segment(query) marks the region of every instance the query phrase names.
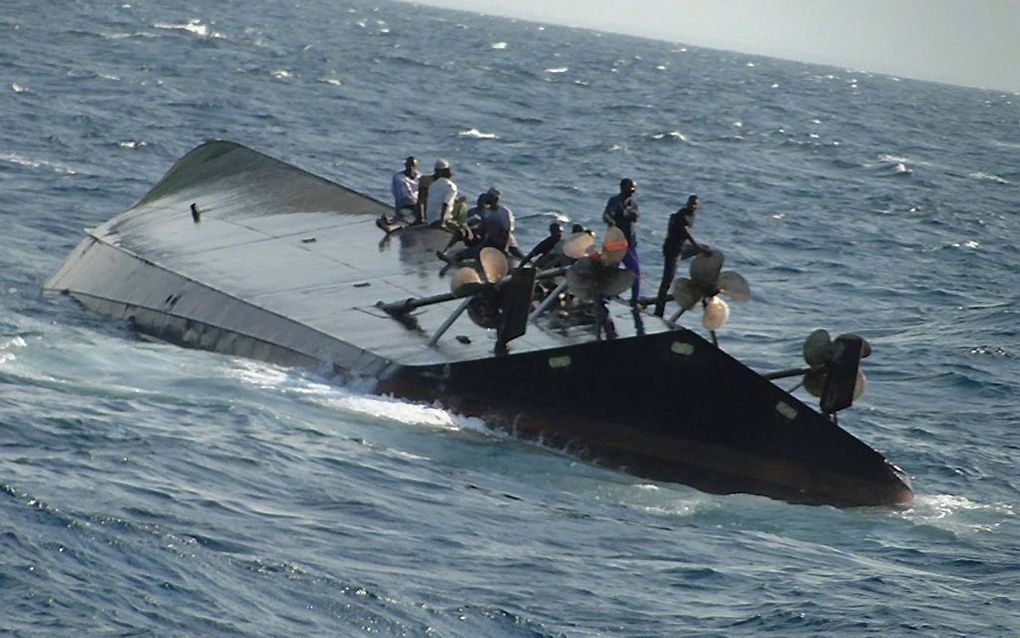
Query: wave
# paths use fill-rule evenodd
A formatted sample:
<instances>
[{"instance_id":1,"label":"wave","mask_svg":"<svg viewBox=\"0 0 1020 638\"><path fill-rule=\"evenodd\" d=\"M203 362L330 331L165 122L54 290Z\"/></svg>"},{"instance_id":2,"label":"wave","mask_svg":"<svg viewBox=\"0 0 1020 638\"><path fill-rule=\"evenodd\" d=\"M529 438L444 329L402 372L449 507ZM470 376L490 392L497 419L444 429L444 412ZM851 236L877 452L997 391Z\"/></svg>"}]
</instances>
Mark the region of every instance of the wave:
<instances>
[{"instance_id":1,"label":"wave","mask_svg":"<svg viewBox=\"0 0 1020 638\"><path fill-rule=\"evenodd\" d=\"M978 171L968 174L968 177L981 181L989 181L1004 185L1011 185L1010 181L997 175Z\"/></svg>"},{"instance_id":2,"label":"wave","mask_svg":"<svg viewBox=\"0 0 1020 638\"><path fill-rule=\"evenodd\" d=\"M51 169L55 172L70 175L77 175L78 171L64 164L47 160L29 158L16 153L0 153L0 161L3 161L22 166L34 168L47 168Z\"/></svg>"},{"instance_id":3,"label":"wave","mask_svg":"<svg viewBox=\"0 0 1020 638\"><path fill-rule=\"evenodd\" d=\"M223 34L216 31L210 30L209 26L202 23L200 19L192 19L183 24L159 23L152 24L153 28L165 30L188 32L198 36L222 39L227 37Z\"/></svg>"},{"instance_id":4,"label":"wave","mask_svg":"<svg viewBox=\"0 0 1020 638\"><path fill-rule=\"evenodd\" d=\"M459 131L458 136L478 139L499 139L498 134L483 132L475 128Z\"/></svg>"},{"instance_id":5,"label":"wave","mask_svg":"<svg viewBox=\"0 0 1020 638\"><path fill-rule=\"evenodd\" d=\"M674 130L669 132L657 133L649 135L649 138L655 140L668 140L682 142L688 142L688 139L682 132Z\"/></svg>"}]
</instances>

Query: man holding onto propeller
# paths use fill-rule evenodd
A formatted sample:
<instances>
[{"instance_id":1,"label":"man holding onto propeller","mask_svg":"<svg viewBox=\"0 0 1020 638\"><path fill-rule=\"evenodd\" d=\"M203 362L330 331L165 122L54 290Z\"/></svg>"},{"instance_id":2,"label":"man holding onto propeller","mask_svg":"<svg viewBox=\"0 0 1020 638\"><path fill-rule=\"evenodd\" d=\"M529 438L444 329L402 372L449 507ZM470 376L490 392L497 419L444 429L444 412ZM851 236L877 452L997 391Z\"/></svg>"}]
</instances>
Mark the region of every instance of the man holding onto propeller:
<instances>
[{"instance_id":1,"label":"man holding onto propeller","mask_svg":"<svg viewBox=\"0 0 1020 638\"><path fill-rule=\"evenodd\" d=\"M697 195L691 195L684 206L671 215L668 220L667 235L663 244L664 268L660 285L658 292L654 314L659 317L663 316L669 290L675 276L677 261L685 242L689 242L697 251L706 254L711 251L708 247L698 244L690 233L690 228L694 222L695 213L699 207L700 203ZM685 258L691 254L685 254Z\"/></svg>"}]
</instances>

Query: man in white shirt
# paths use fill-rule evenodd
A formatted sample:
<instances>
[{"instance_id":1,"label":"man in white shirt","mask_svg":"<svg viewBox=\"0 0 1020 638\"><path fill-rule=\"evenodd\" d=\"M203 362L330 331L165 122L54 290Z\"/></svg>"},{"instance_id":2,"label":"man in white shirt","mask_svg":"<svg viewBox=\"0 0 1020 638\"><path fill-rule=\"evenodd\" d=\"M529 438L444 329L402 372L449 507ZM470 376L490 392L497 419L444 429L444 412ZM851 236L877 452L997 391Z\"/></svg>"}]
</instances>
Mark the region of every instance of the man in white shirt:
<instances>
[{"instance_id":1,"label":"man in white shirt","mask_svg":"<svg viewBox=\"0 0 1020 638\"><path fill-rule=\"evenodd\" d=\"M447 222L452 212L457 193L457 186L452 180L452 172L449 162L444 159L437 159L435 163L433 179L428 185L424 213L422 218L424 222L440 225Z\"/></svg>"},{"instance_id":2,"label":"man in white shirt","mask_svg":"<svg viewBox=\"0 0 1020 638\"><path fill-rule=\"evenodd\" d=\"M413 155L405 159L404 169L395 173L391 181L391 190L394 200L394 216L392 220L387 219L384 215L377 221L377 225L388 233L411 224L417 219L419 173L417 169L418 161Z\"/></svg>"}]
</instances>

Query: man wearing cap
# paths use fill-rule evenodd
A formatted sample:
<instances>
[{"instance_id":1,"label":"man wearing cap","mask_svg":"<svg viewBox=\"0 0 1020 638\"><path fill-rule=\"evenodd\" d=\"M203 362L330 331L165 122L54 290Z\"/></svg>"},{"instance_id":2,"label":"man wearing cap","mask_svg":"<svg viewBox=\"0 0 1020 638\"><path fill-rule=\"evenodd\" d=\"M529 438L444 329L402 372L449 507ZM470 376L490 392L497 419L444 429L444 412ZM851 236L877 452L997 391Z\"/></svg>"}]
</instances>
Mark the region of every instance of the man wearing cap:
<instances>
[{"instance_id":1,"label":"man wearing cap","mask_svg":"<svg viewBox=\"0 0 1020 638\"><path fill-rule=\"evenodd\" d=\"M603 219L608 226L616 226L622 231L628 243L627 252L622 261L623 265L634 273L635 277L631 292L630 305L636 306L639 298L640 288L640 271L634 226L639 217L637 203L633 200L637 185L631 178L625 178L620 181L620 193L610 197L603 213Z\"/></svg>"},{"instance_id":2,"label":"man wearing cap","mask_svg":"<svg viewBox=\"0 0 1020 638\"><path fill-rule=\"evenodd\" d=\"M419 182L419 205L425 204L420 213L420 220L425 223L432 222L439 224L444 224L452 213L457 194L457 186L452 180L452 172L449 162L444 159L437 159L434 165L434 172L430 179L422 178ZM422 190L422 182L426 182L424 186L424 194Z\"/></svg>"},{"instance_id":3,"label":"man wearing cap","mask_svg":"<svg viewBox=\"0 0 1020 638\"><path fill-rule=\"evenodd\" d=\"M488 209L483 213L484 245L494 247L506 253L510 251L512 246L514 247L513 234L515 223L514 216L511 210L500 202L501 193L496 187L492 187L487 191L488 199Z\"/></svg>"},{"instance_id":4,"label":"man wearing cap","mask_svg":"<svg viewBox=\"0 0 1020 638\"><path fill-rule=\"evenodd\" d=\"M418 161L416 157L412 156L405 159L404 169L395 173L391 181L391 190L394 200L394 216L392 220L387 219L384 214L376 224L388 232L412 224L417 218L419 180L421 176L417 169Z\"/></svg>"}]
</instances>

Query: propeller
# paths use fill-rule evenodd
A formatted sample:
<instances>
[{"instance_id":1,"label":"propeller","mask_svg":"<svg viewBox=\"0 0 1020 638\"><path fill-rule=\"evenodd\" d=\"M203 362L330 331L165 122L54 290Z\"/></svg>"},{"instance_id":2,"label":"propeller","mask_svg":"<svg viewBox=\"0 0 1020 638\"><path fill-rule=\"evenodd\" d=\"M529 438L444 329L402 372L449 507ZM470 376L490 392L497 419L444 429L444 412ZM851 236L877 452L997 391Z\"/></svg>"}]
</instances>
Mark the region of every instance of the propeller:
<instances>
[{"instance_id":1,"label":"propeller","mask_svg":"<svg viewBox=\"0 0 1020 638\"><path fill-rule=\"evenodd\" d=\"M727 296L734 301L743 302L751 298L750 286L745 278L735 271L722 271L724 256L720 250L712 250L707 253L699 253L691 262L689 278L682 277L675 280L673 288L673 298L681 307L681 313L677 313L674 320L683 312L696 306L699 302L703 302L704 308L703 324L709 331L714 331L722 327L729 315L729 308L725 301L719 298L720 294Z\"/></svg>"},{"instance_id":2,"label":"propeller","mask_svg":"<svg viewBox=\"0 0 1020 638\"><path fill-rule=\"evenodd\" d=\"M476 269L471 267L461 267L456 270L450 281L451 292L456 295L460 296L464 296L475 293L482 289L484 285Z\"/></svg>"},{"instance_id":3,"label":"propeller","mask_svg":"<svg viewBox=\"0 0 1020 638\"><path fill-rule=\"evenodd\" d=\"M562 249L564 255L570 259L575 260L579 259L587 255L589 248L593 246L594 242L594 236L587 232L577 232L569 236L564 242Z\"/></svg>"},{"instance_id":4,"label":"propeller","mask_svg":"<svg viewBox=\"0 0 1020 638\"><path fill-rule=\"evenodd\" d=\"M611 226L606 232L601 253L594 248L594 239L586 233L578 233L571 237L564 246L564 254L571 258L568 248L575 254L584 246L584 251L566 273L568 288L581 301L593 300L601 296L613 296L621 294L632 286L635 278L633 271L619 269L618 266L627 252L628 242L621 230ZM576 244L568 245L575 240ZM583 235L587 240L578 235Z\"/></svg>"},{"instance_id":5,"label":"propeller","mask_svg":"<svg viewBox=\"0 0 1020 638\"><path fill-rule=\"evenodd\" d=\"M489 247L483 247L479 254L479 262L488 282L494 284L500 281L509 271L509 263L505 253L497 248Z\"/></svg>"},{"instance_id":6,"label":"propeller","mask_svg":"<svg viewBox=\"0 0 1020 638\"><path fill-rule=\"evenodd\" d=\"M614 226L607 229L603 242L603 248L600 259L605 266L614 267L621 263L627 252L629 244L623 232L618 228Z\"/></svg>"},{"instance_id":7,"label":"propeller","mask_svg":"<svg viewBox=\"0 0 1020 638\"><path fill-rule=\"evenodd\" d=\"M485 247L480 250L477 262L477 267L471 266L465 266L458 268L451 279L451 292L459 296L463 296L477 293L488 284L495 284L509 273L509 263L504 253L498 249L491 247ZM484 274L485 281L481 280Z\"/></svg>"},{"instance_id":8,"label":"propeller","mask_svg":"<svg viewBox=\"0 0 1020 638\"><path fill-rule=\"evenodd\" d=\"M847 333L832 339L825 329L816 329L806 338L803 347L803 356L810 369L805 373L802 383L806 391L812 395L820 398L823 412L833 413L850 405L863 394L866 384L866 377L859 369L860 360L870 355L871 348L867 341L858 335Z\"/></svg>"}]
</instances>

